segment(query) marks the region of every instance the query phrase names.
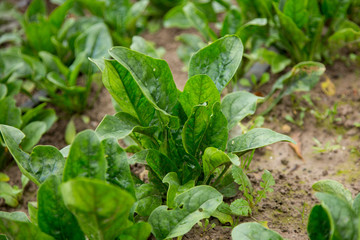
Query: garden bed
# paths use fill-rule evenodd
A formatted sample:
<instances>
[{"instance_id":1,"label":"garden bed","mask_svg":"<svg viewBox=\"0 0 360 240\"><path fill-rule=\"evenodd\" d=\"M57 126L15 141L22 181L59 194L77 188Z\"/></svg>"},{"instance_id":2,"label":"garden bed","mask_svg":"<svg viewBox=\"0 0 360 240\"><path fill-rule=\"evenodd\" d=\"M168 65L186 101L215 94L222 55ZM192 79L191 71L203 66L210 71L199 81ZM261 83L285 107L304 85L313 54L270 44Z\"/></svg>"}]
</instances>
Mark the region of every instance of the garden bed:
<instances>
[{"instance_id":1,"label":"garden bed","mask_svg":"<svg viewBox=\"0 0 360 240\"><path fill-rule=\"evenodd\" d=\"M302 98L302 94L297 94L295 98L285 97L270 114L266 115L264 127L289 135L298 143L299 154L287 143L278 143L257 151L250 167L254 171L250 178L255 184L260 181L262 170L267 169L272 172L276 182L273 193L259 205L258 211L255 211L252 217L241 217L239 222L254 221L264 221L270 229L277 231L284 237L290 239L307 239L306 227L308 216L313 205L318 202L314 196L311 185L321 179L333 179L342 183L354 194L360 192L360 157L359 153L360 145L359 137L360 133L360 128L354 125L360 122L360 92L360 67L355 65L348 66L340 61L331 66L327 66L326 75L335 85L336 93L332 97L325 94L320 84L326 80L324 76L314 90L309 93L311 98L319 113L323 113L327 109L332 108L334 104L338 104L336 116L337 120L330 123L326 117L324 121L317 122L316 118L310 113L310 106ZM179 44L174 39L183 30L173 29L163 29L155 34L145 34L144 37L165 48L167 52L164 58L169 64L178 88L183 89L188 75L182 71L183 65L176 55L176 50ZM84 124L79 116L75 121L78 131L89 128L94 129L105 115L114 113L109 93L104 88L92 108L83 113L90 118L89 124ZM231 226L222 226L217 220L211 219L210 223L216 223L216 227L205 232L197 225L182 239L230 239ZM69 118L58 112L59 120L41 140L40 144L52 145L58 148L66 146L64 139L65 128ZM34 201L36 197L36 186L31 182L26 189L21 203L18 208L8 208L1 202L0 210L11 211L26 210L28 201ZM305 114L303 126L298 126L285 120L286 115L290 114L295 118L299 116L299 111L294 111L298 106L309 109ZM5 173L10 176L10 183L20 185L20 172L14 163L5 169ZM313 137L323 144L329 143L329 147L323 147L323 153L315 153L313 148L316 144ZM259 90L265 95L271 87L272 83ZM331 146L340 145L332 150Z\"/></svg>"}]
</instances>

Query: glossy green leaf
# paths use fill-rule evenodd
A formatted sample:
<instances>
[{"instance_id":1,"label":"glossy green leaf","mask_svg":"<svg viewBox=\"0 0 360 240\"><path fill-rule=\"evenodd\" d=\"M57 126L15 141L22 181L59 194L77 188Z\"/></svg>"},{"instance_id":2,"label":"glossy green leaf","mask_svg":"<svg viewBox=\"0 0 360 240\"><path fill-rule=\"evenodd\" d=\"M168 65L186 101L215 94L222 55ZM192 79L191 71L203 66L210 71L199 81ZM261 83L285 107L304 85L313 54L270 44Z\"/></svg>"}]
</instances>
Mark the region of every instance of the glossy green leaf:
<instances>
[{"instance_id":1,"label":"glossy green leaf","mask_svg":"<svg viewBox=\"0 0 360 240\"><path fill-rule=\"evenodd\" d=\"M161 206L153 211L149 218L149 222L152 226L154 236L158 239L166 239L184 235L199 221L205 218L209 218L221 203L223 198L221 194L213 188L209 186L197 186L177 196L175 199L176 208L169 210L167 206Z\"/></svg>"},{"instance_id":2,"label":"glossy green leaf","mask_svg":"<svg viewBox=\"0 0 360 240\"><path fill-rule=\"evenodd\" d=\"M273 231L266 228L260 224L258 223L248 222L250 223L243 223L239 225L233 229L231 235L233 239L250 240L260 240L258 239L265 240L283 240L283 238L277 233Z\"/></svg>"},{"instance_id":3,"label":"glossy green leaf","mask_svg":"<svg viewBox=\"0 0 360 240\"><path fill-rule=\"evenodd\" d=\"M189 23L201 33L207 41L213 41L217 39L216 35L210 27L209 28L208 20L205 14L196 7L192 2L188 2L183 8L183 11Z\"/></svg>"},{"instance_id":4,"label":"glossy green leaf","mask_svg":"<svg viewBox=\"0 0 360 240\"><path fill-rule=\"evenodd\" d=\"M129 213L134 201L133 197L128 193L126 191L97 179L79 179L75 180L71 180L61 185L61 192L66 206L75 216L82 230L88 238L90 240L102 239L107 240L114 239L120 235L122 231L131 225L128 219ZM91 198L84 198L84 196L91 196Z\"/></svg>"},{"instance_id":5,"label":"glossy green leaf","mask_svg":"<svg viewBox=\"0 0 360 240\"><path fill-rule=\"evenodd\" d=\"M61 176L64 166L65 161L62 155L55 147L49 146L38 146L34 148L32 153L29 155L20 149L19 145L21 141L24 137L24 134L19 130L10 126L0 125L0 131L8 148L10 152L14 158L21 172L32 181L38 185L43 182L51 175L56 175Z\"/></svg>"},{"instance_id":6,"label":"glossy green leaf","mask_svg":"<svg viewBox=\"0 0 360 240\"><path fill-rule=\"evenodd\" d=\"M225 116L228 122L228 129L232 129L236 124L247 116L255 113L257 101L262 98L248 92L242 91L234 92L226 95L223 99L221 103L221 110Z\"/></svg>"},{"instance_id":7,"label":"glossy green leaf","mask_svg":"<svg viewBox=\"0 0 360 240\"><path fill-rule=\"evenodd\" d=\"M191 113L194 106L201 105L205 103L212 108L215 102L220 102L220 95L214 83L209 76L205 75L195 75L187 81L183 91L179 97L179 101L188 117Z\"/></svg>"},{"instance_id":8,"label":"glossy green leaf","mask_svg":"<svg viewBox=\"0 0 360 240\"><path fill-rule=\"evenodd\" d=\"M182 132L182 139L183 145L187 153L192 154L190 155L195 156L198 152L203 138L208 126L210 112L207 106L195 106L192 111L190 116L184 125Z\"/></svg>"},{"instance_id":9,"label":"glossy green leaf","mask_svg":"<svg viewBox=\"0 0 360 240\"><path fill-rule=\"evenodd\" d=\"M187 183L183 185L182 186L178 177L177 173L173 172L169 172L163 179L163 183L167 183L169 185L167 193L166 203L169 208L176 208L175 200L176 196L194 187L195 185L195 181L191 180Z\"/></svg>"},{"instance_id":10,"label":"glossy green leaf","mask_svg":"<svg viewBox=\"0 0 360 240\"><path fill-rule=\"evenodd\" d=\"M295 143L293 139L287 136L273 131L269 129L259 128L255 128L244 134L229 140L228 147L228 151L239 154L243 154L248 151L269 145L278 142L283 141Z\"/></svg>"},{"instance_id":11,"label":"glossy green leaf","mask_svg":"<svg viewBox=\"0 0 360 240\"><path fill-rule=\"evenodd\" d=\"M0 101L0 110L1 114L0 115L0 124L3 124L13 126L17 128L19 128L20 127L22 122L21 117L21 112L20 108L16 107L16 103L14 99L11 97L6 97L1 100Z\"/></svg>"},{"instance_id":12,"label":"glossy green leaf","mask_svg":"<svg viewBox=\"0 0 360 240\"><path fill-rule=\"evenodd\" d=\"M313 184L312 188L317 192L329 193L330 194L336 195L343 198L344 200L348 201L348 203L352 205L353 203L352 196L351 192L347 189L340 183L334 180L329 180L321 180Z\"/></svg>"},{"instance_id":13,"label":"glossy green leaf","mask_svg":"<svg viewBox=\"0 0 360 240\"><path fill-rule=\"evenodd\" d=\"M231 163L229 156L224 152L216 148L212 147L207 147L209 148L206 148L204 153L202 156L202 163L205 179L207 179L212 172L218 167L228 163Z\"/></svg>"},{"instance_id":14,"label":"glossy green leaf","mask_svg":"<svg viewBox=\"0 0 360 240\"><path fill-rule=\"evenodd\" d=\"M0 84L0 100L1 100L6 97L8 90L6 85L1 83Z\"/></svg>"},{"instance_id":15,"label":"glossy green leaf","mask_svg":"<svg viewBox=\"0 0 360 240\"><path fill-rule=\"evenodd\" d=\"M307 22L309 18L308 14L306 10L306 2L302 1L292 0L287 0L284 6L284 7L283 11L286 16L290 17L297 26L297 27L301 29Z\"/></svg>"},{"instance_id":16,"label":"glossy green leaf","mask_svg":"<svg viewBox=\"0 0 360 240\"><path fill-rule=\"evenodd\" d=\"M221 103L217 102L213 105L212 112L212 113L209 119L209 123L201 143L201 150L203 151L208 147L213 147L217 148L221 150L225 150L228 138L228 131L227 120L224 114L222 113L220 104Z\"/></svg>"},{"instance_id":17,"label":"glossy green leaf","mask_svg":"<svg viewBox=\"0 0 360 240\"><path fill-rule=\"evenodd\" d=\"M144 126L148 126L152 120L154 116L155 112L154 108L151 103L144 94L138 84L127 69L117 62L116 61L106 60L105 63L105 69L103 73L103 82L105 86L108 90L112 96L121 107L123 111L128 113L134 117Z\"/></svg>"},{"instance_id":18,"label":"glossy green leaf","mask_svg":"<svg viewBox=\"0 0 360 240\"><path fill-rule=\"evenodd\" d=\"M230 81L234 75L241 62L242 57L243 53L243 46L240 39L234 35L229 35L231 36L226 36L217 40L208 46L203 48L193 55L190 60L189 67L189 77L201 74L208 75L212 79L220 93Z\"/></svg>"},{"instance_id":19,"label":"glossy green leaf","mask_svg":"<svg viewBox=\"0 0 360 240\"><path fill-rule=\"evenodd\" d=\"M358 239L358 234L359 219L351 207L351 205L344 199L335 195L329 193L319 192L315 194L318 199L322 201L322 205L327 207L329 211L333 220L334 230L332 238L335 239Z\"/></svg>"},{"instance_id":20,"label":"glossy green leaf","mask_svg":"<svg viewBox=\"0 0 360 240\"><path fill-rule=\"evenodd\" d=\"M122 139L126 137L132 133L132 132L136 132L151 136L157 129L157 127L141 127L140 123L134 117L127 113L123 112L119 112L114 116L106 115L95 130L99 137L102 139L113 137L117 139Z\"/></svg>"},{"instance_id":21,"label":"glossy green leaf","mask_svg":"<svg viewBox=\"0 0 360 240\"><path fill-rule=\"evenodd\" d=\"M138 222L123 231L122 232L120 236L118 238L122 240L147 240L149 237L151 233L151 226L149 223L145 222Z\"/></svg>"},{"instance_id":22,"label":"glossy green leaf","mask_svg":"<svg viewBox=\"0 0 360 240\"><path fill-rule=\"evenodd\" d=\"M177 170L177 164L175 160L169 158L165 155L158 151L153 149L148 149L147 152L146 158L146 162L150 167L156 174L158 178L162 180L169 172L176 172Z\"/></svg>"},{"instance_id":23,"label":"glossy green leaf","mask_svg":"<svg viewBox=\"0 0 360 240\"><path fill-rule=\"evenodd\" d=\"M153 210L162 205L162 201L163 195L160 190L157 186L151 183L141 184L137 189L136 187L136 196L137 202L135 203L136 207L135 208L135 212L139 215L143 217L149 217Z\"/></svg>"},{"instance_id":24,"label":"glossy green leaf","mask_svg":"<svg viewBox=\"0 0 360 240\"><path fill-rule=\"evenodd\" d=\"M29 166L31 170L30 173L34 174L37 179L42 183L51 175L62 176L63 168L64 170L65 160L59 150L52 146L36 146L30 155L30 159Z\"/></svg>"},{"instance_id":25,"label":"glossy green leaf","mask_svg":"<svg viewBox=\"0 0 360 240\"><path fill-rule=\"evenodd\" d=\"M331 216L327 209L320 205L315 205L312 209L310 214L308 223L307 227L307 231L310 239L313 240L326 240L330 239L331 235L331 228L332 224L331 221Z\"/></svg>"},{"instance_id":26,"label":"glossy green leaf","mask_svg":"<svg viewBox=\"0 0 360 240\"><path fill-rule=\"evenodd\" d=\"M26 112L22 117L22 121L23 121L21 129L22 128L23 128L31 122L38 121L44 122L46 125L46 131L48 131L56 121L57 117L55 111L52 109L44 109L46 105L46 103L38 105L38 106L27 111Z\"/></svg>"},{"instance_id":27,"label":"glossy green leaf","mask_svg":"<svg viewBox=\"0 0 360 240\"><path fill-rule=\"evenodd\" d=\"M63 175L63 181L65 182L71 179L78 177L82 177L95 178L105 180L106 170L106 162L105 158L104 149L100 142L99 138L97 137L96 133L90 130L85 130L77 135L72 144L70 150L66 163Z\"/></svg>"},{"instance_id":28,"label":"glossy green leaf","mask_svg":"<svg viewBox=\"0 0 360 240\"><path fill-rule=\"evenodd\" d=\"M38 226L38 213L37 202L28 202L28 212L30 220L32 223Z\"/></svg>"},{"instance_id":29,"label":"glossy green leaf","mask_svg":"<svg viewBox=\"0 0 360 240\"><path fill-rule=\"evenodd\" d=\"M152 102L153 102L161 109L170 112L175 105L178 97L178 93L172 74L168 65L164 60L159 59L155 59L137 52L121 47L115 47L109 50L110 55L122 65L130 74L143 91L144 95Z\"/></svg>"},{"instance_id":30,"label":"glossy green leaf","mask_svg":"<svg viewBox=\"0 0 360 240\"><path fill-rule=\"evenodd\" d=\"M47 126L46 123L39 121L34 121L36 122L32 122L23 128L22 130L25 135L25 137L23 140L21 145L24 151L28 152L32 149L34 145L38 143L41 138L41 137L46 131Z\"/></svg>"},{"instance_id":31,"label":"glossy green leaf","mask_svg":"<svg viewBox=\"0 0 360 240\"><path fill-rule=\"evenodd\" d=\"M127 191L135 198L135 188L130 169L127 159L127 156L125 152L119 145L118 141L114 138L103 139L102 144L106 155L107 167L106 177L107 181L116 185Z\"/></svg>"},{"instance_id":32,"label":"glossy green leaf","mask_svg":"<svg viewBox=\"0 0 360 240\"><path fill-rule=\"evenodd\" d=\"M8 213L6 212L0 212L0 232L5 235L6 235L9 240L26 240L30 239L45 240L54 240L54 238L40 231L40 229L35 225L29 222L27 218L25 213L21 212Z\"/></svg>"},{"instance_id":33,"label":"glossy green leaf","mask_svg":"<svg viewBox=\"0 0 360 240\"><path fill-rule=\"evenodd\" d=\"M81 230L75 218L69 210L65 207L60 190L61 179L57 176L51 176L41 185L38 191L37 197L38 201L38 225L41 230L57 239L85 239L84 235Z\"/></svg>"}]
</instances>

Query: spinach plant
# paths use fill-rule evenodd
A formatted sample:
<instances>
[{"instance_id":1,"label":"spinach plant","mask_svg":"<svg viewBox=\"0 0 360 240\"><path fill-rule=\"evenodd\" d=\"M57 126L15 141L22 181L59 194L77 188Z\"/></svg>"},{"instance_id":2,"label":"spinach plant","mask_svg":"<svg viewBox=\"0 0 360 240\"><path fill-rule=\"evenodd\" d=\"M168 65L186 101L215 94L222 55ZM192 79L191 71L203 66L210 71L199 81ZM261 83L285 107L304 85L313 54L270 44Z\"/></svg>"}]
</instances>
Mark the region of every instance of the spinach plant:
<instances>
[{"instance_id":1,"label":"spinach plant","mask_svg":"<svg viewBox=\"0 0 360 240\"><path fill-rule=\"evenodd\" d=\"M22 109L16 105L15 96L19 93L22 88L23 81L20 78L32 72L26 71L31 69L21 68L23 62L19 62L13 65L11 71L7 68L0 74L0 124L6 124L21 129L26 135L26 137L22 144L23 151L30 151L38 142L43 134L49 130L57 118L54 110L45 108L46 104L42 104L32 109ZM6 145L0 137L0 168L3 168L10 159ZM12 60L16 63L18 58L9 58L5 53L4 56L3 61L9 60L11 61L6 63L11 65ZM5 63L0 60L0 64Z\"/></svg>"},{"instance_id":2,"label":"spinach plant","mask_svg":"<svg viewBox=\"0 0 360 240\"><path fill-rule=\"evenodd\" d=\"M105 23L109 30L112 38L115 45L119 45L128 47L130 46L132 37L138 34L145 28L146 24L146 17L144 14L149 4L149 0L142 0L134 2L129 0L124 0L120 1L114 0L109 0L105 1L99 0L80 0L75 3L75 7L76 12L80 15L86 16L85 8L93 15L102 20L103 23Z\"/></svg>"},{"instance_id":3,"label":"spinach plant","mask_svg":"<svg viewBox=\"0 0 360 240\"><path fill-rule=\"evenodd\" d=\"M308 221L307 229L308 235L311 240L315 240L324 239L322 240L339 239L349 240L352 239L359 239L360 233L360 193L353 199L350 191L346 189L343 185L333 180L322 180L315 183L312 187L316 192L315 195L321 202L312 208ZM232 232L233 239L274 240L283 240L283 238L277 233L264 227L257 223L243 223L234 228Z\"/></svg>"},{"instance_id":4,"label":"spinach plant","mask_svg":"<svg viewBox=\"0 0 360 240\"><path fill-rule=\"evenodd\" d=\"M6 125L0 125L0 132L3 139L18 165L22 173L39 186L36 203L29 204L29 213L30 219L22 212L9 213L0 211L0 231L9 239L112 239L147 239L151 231L151 226L147 223L139 221L134 221L132 209L136 198L133 181L125 152L114 138L109 138L101 141L94 131L87 130L77 135L71 146L60 151L53 146L36 146L30 154L25 153L19 146L26 136L20 130Z\"/></svg>"},{"instance_id":5,"label":"spinach plant","mask_svg":"<svg viewBox=\"0 0 360 240\"><path fill-rule=\"evenodd\" d=\"M34 81L37 87L41 89L45 89L49 97L48 99L42 99L54 104L71 113L78 113L84 111L88 103L88 98L91 88L93 76L97 69L87 60L88 57L95 58L107 57L107 49L112 46L112 39L108 29L101 19L87 17L83 18L73 17L67 18L69 12L72 8L74 4L74 0L68 0L59 6L48 15L46 12L46 4L44 0L34 0L27 9L22 20L22 25L26 35L26 39L21 50L24 58L32 57L37 59L37 65L31 67L42 76L42 80L29 79Z\"/></svg>"},{"instance_id":6,"label":"spinach plant","mask_svg":"<svg viewBox=\"0 0 360 240\"><path fill-rule=\"evenodd\" d=\"M16 185L11 186L8 182L10 180L9 176L4 173L0 173L0 198L4 198L5 204L11 207L16 207L18 206L25 188L29 181L29 180L26 176L22 175L21 178L21 188L20 188Z\"/></svg>"},{"instance_id":7,"label":"spinach plant","mask_svg":"<svg viewBox=\"0 0 360 240\"><path fill-rule=\"evenodd\" d=\"M232 195L236 193L230 169L233 164L240 165L239 157L257 148L281 141L292 141L290 137L265 129L254 129L238 137L228 140L228 132L242 119L255 111L258 97L246 92L237 92L227 95L221 102L220 94L236 72L241 60L243 48L240 39L233 34L220 39L200 50L192 56L189 66L189 79L182 93L177 89L168 65L164 60L154 58L123 47L115 47L108 50L113 59L101 61L94 61L103 72L103 83L122 110L113 116L106 115L95 131L103 140L112 137L118 139L131 138L133 142L132 150L137 149L136 153L129 159L131 163L145 164L148 170L149 183L143 184L139 187L139 201L135 210L140 218L148 219L153 228L153 233L159 240L183 235L202 218L207 218L215 211L222 200L222 196L218 191ZM192 193L199 197L204 193L204 198L195 205L187 205L185 193ZM202 206L206 195L212 199L208 210ZM194 216L191 222L184 222L190 214ZM162 198L166 198L166 206L162 206Z\"/></svg>"},{"instance_id":8,"label":"spinach plant","mask_svg":"<svg viewBox=\"0 0 360 240\"><path fill-rule=\"evenodd\" d=\"M249 19L257 17L265 17L269 22L269 40L268 44L272 44L281 50L285 51L295 64L304 61L311 61L315 60L319 61L323 59L330 61L337 55L339 49L352 43L356 43L360 36L360 29L358 25L350 20L347 16L347 12L352 2L351 0L347 1L336 0L332 1L321 1L317 0L305 1L288 0L284 1L271 0L259 1L237 0L240 6L243 14L241 14Z\"/></svg>"}]
</instances>

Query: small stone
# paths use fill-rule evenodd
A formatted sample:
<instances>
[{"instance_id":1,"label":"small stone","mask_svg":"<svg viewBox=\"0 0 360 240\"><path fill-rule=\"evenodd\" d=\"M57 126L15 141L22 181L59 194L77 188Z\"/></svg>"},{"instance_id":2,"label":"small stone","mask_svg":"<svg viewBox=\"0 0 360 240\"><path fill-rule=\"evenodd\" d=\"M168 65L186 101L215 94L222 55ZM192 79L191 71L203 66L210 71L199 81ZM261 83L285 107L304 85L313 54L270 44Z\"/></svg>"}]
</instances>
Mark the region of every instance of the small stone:
<instances>
[{"instance_id":1,"label":"small stone","mask_svg":"<svg viewBox=\"0 0 360 240\"><path fill-rule=\"evenodd\" d=\"M291 131L291 127L289 125L285 124L282 126L282 131L285 133L290 133Z\"/></svg>"},{"instance_id":2,"label":"small stone","mask_svg":"<svg viewBox=\"0 0 360 240\"><path fill-rule=\"evenodd\" d=\"M323 170L322 173L323 176L327 176L328 175L328 171L327 170Z\"/></svg>"}]
</instances>

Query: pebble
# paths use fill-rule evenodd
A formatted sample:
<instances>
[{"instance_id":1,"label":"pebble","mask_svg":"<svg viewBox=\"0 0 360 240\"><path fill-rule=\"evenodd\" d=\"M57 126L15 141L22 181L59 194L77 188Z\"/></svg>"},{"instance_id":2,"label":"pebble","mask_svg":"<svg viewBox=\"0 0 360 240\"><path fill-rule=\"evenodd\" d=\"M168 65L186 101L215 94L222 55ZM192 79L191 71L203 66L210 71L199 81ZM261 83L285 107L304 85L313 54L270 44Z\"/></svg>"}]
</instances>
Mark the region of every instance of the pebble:
<instances>
[{"instance_id":1,"label":"pebble","mask_svg":"<svg viewBox=\"0 0 360 240\"><path fill-rule=\"evenodd\" d=\"M289 162L288 160L284 159L282 159L281 162L283 165L287 166Z\"/></svg>"}]
</instances>

